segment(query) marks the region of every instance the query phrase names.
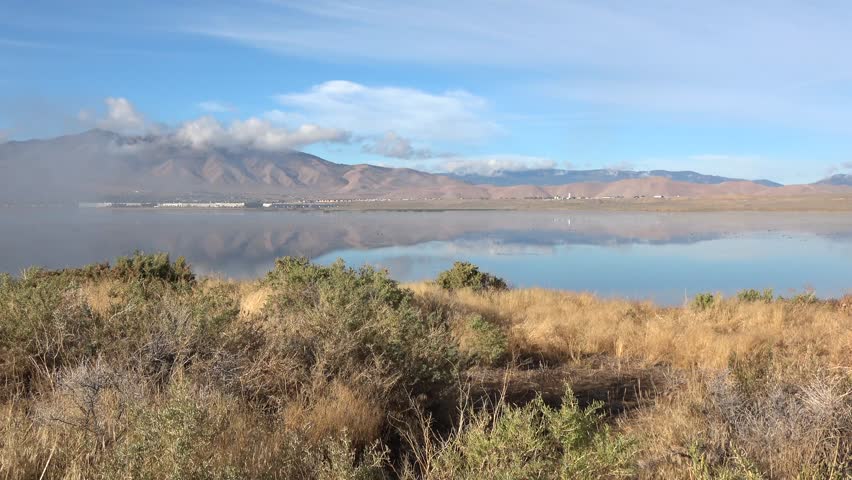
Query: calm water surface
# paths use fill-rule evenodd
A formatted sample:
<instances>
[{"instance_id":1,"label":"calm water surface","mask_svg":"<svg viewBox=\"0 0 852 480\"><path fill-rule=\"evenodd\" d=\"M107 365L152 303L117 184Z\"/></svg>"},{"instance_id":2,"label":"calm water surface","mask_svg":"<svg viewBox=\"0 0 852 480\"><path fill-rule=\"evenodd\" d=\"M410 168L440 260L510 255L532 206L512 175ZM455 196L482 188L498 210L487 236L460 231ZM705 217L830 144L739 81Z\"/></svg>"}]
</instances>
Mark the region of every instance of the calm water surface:
<instances>
[{"instance_id":1,"label":"calm water surface","mask_svg":"<svg viewBox=\"0 0 852 480\"><path fill-rule=\"evenodd\" d=\"M163 251L186 256L197 273L239 278L258 277L270 269L276 257L299 254L327 264L340 257L353 266L367 263L388 269L392 277L404 281L430 279L457 260L467 260L509 280L514 285L590 291L605 296L620 296L676 304L698 292L710 291L731 294L743 288L773 288L781 295L813 288L820 297L837 297L852 290L852 214L728 213L670 214L640 213L480 212L319 212L199 211L0 208L0 271L15 273L32 264L56 268L106 260L135 251Z\"/></svg>"}]
</instances>

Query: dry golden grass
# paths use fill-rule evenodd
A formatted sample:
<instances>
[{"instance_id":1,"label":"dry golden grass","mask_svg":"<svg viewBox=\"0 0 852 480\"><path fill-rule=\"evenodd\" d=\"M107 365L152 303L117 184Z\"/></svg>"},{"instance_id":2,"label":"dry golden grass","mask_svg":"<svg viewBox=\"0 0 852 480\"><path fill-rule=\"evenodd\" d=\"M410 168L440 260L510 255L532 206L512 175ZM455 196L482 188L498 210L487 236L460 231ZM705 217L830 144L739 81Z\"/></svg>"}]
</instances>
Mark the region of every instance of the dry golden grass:
<instances>
[{"instance_id":1,"label":"dry golden grass","mask_svg":"<svg viewBox=\"0 0 852 480\"><path fill-rule=\"evenodd\" d=\"M559 362L577 361L591 355L604 355L648 365L663 363L682 368L724 369L732 354L742 355L767 346L776 351L778 357L793 361L845 367L852 367L852 311L838 303L797 304L792 302L754 303L726 300L702 312L688 307L664 308L651 303L601 299L589 294L537 289L525 289L479 294L468 291L447 292L429 283L406 284L426 303L447 306L453 310L479 313L509 328L511 353L521 357L532 355Z\"/></svg>"},{"instance_id":2,"label":"dry golden grass","mask_svg":"<svg viewBox=\"0 0 852 480\"><path fill-rule=\"evenodd\" d=\"M294 429L303 431L311 441L320 444L330 438L338 438L345 434L355 445L365 446L379 438L380 429L384 423L385 410L381 401L341 382L332 382L323 393L313 394L306 398L304 402L294 402L286 406L283 413L286 423Z\"/></svg>"},{"instance_id":3,"label":"dry golden grass","mask_svg":"<svg viewBox=\"0 0 852 480\"><path fill-rule=\"evenodd\" d=\"M253 284L242 284L240 302L240 315L243 317L250 317L259 314L265 306L267 301L272 293L272 290L268 287L252 285Z\"/></svg>"},{"instance_id":4,"label":"dry golden grass","mask_svg":"<svg viewBox=\"0 0 852 480\"><path fill-rule=\"evenodd\" d=\"M601 299L589 294L537 289L498 291L479 294L465 290L448 292L430 283L406 284L427 308L445 308L453 320L475 312L506 329L515 359L533 358L581 370L589 361L596 362L601 379L615 374L620 365L653 371L660 365L671 367L670 377L656 397L639 402L643 406L618 420L618 429L639 441L638 474L642 478L844 478L852 451L848 438L852 425L852 296L835 301L806 303L793 301L749 302L732 299L718 301L704 310L689 306L661 307L648 302ZM549 382L541 378L531 384L543 389ZM558 374L560 369L542 369L540 377L547 371Z\"/></svg>"},{"instance_id":5,"label":"dry golden grass","mask_svg":"<svg viewBox=\"0 0 852 480\"><path fill-rule=\"evenodd\" d=\"M122 300L117 294L120 282L116 280L101 280L103 281L90 282L82 287L83 295L89 307L96 313L102 316L108 316L114 307L121 304Z\"/></svg>"}]
</instances>

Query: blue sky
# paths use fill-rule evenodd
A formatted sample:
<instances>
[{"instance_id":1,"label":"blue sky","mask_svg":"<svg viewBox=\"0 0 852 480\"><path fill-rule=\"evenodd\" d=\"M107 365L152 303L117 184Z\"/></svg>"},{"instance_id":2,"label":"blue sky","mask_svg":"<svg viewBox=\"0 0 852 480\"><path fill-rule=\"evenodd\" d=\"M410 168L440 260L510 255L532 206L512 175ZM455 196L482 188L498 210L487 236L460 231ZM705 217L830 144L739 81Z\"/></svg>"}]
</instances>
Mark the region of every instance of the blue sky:
<instances>
[{"instance_id":1,"label":"blue sky","mask_svg":"<svg viewBox=\"0 0 852 480\"><path fill-rule=\"evenodd\" d=\"M586 1L557 0L309 1L263 0L244 2L150 1L142 2L5 0L0 9L0 136L6 139L42 137L100 127L131 133L170 133L196 146L246 144L267 149L299 148L341 163L369 163L426 169L488 172L549 166L580 168L690 169L708 173L751 178L766 177L787 183L811 182L833 173L852 172L852 62L847 51L852 43L852 6L842 1Z\"/></svg>"}]
</instances>

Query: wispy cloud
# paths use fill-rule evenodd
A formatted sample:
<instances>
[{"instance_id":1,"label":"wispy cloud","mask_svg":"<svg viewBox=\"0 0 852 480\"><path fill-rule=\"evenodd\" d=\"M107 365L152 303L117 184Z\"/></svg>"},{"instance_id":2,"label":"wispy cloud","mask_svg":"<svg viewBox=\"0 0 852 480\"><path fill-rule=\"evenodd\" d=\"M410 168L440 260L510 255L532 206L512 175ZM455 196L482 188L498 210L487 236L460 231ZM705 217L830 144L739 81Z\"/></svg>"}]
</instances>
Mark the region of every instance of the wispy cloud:
<instances>
[{"instance_id":1,"label":"wispy cloud","mask_svg":"<svg viewBox=\"0 0 852 480\"><path fill-rule=\"evenodd\" d=\"M198 103L197 105L199 109L205 112L212 113L223 113L232 112L236 110L234 106L227 103L216 100L207 100Z\"/></svg>"},{"instance_id":2,"label":"wispy cloud","mask_svg":"<svg viewBox=\"0 0 852 480\"><path fill-rule=\"evenodd\" d=\"M301 118L306 121L326 125L332 125L363 135L382 135L388 131L421 141L448 141L471 142L480 141L500 132L500 127L493 121L487 118L488 103L485 99L461 90L433 93L416 89L391 86L372 87L349 81L327 81L312 87L307 91L281 94L274 97L281 105L291 110L288 114L290 120Z\"/></svg>"},{"instance_id":3,"label":"wispy cloud","mask_svg":"<svg viewBox=\"0 0 852 480\"><path fill-rule=\"evenodd\" d=\"M636 110L718 115L767 122L781 122L837 128L852 121L848 103L835 101L849 95L847 82L852 76L852 65L837 50L852 42L852 10L842 2L811 3L761 0L746 3L733 0L691 3L686 9L667 0L640 2L557 0L532 0L528 2L421 0L398 2L391 0L363 0L356 5L335 0L318 0L310 2L257 2L252 9L223 9L186 20L189 30L292 56L348 61L369 60L402 63L449 65L455 67L496 66L517 74L546 67L549 81L531 81L543 94L581 103Z\"/></svg>"},{"instance_id":4,"label":"wispy cloud","mask_svg":"<svg viewBox=\"0 0 852 480\"><path fill-rule=\"evenodd\" d=\"M6 38L0 38L0 47L24 48L31 49L54 49L58 47L57 45L39 42L36 42L21 40Z\"/></svg>"},{"instance_id":5,"label":"wispy cloud","mask_svg":"<svg viewBox=\"0 0 852 480\"><path fill-rule=\"evenodd\" d=\"M105 47L98 45L79 43L55 43L40 41L25 40L10 38L0 38L0 48L34 50L39 50L63 52L81 52L99 55L112 56L118 55L149 56L161 57L174 55L178 53L174 51L165 52L141 48L127 48Z\"/></svg>"},{"instance_id":6,"label":"wispy cloud","mask_svg":"<svg viewBox=\"0 0 852 480\"><path fill-rule=\"evenodd\" d=\"M291 55L382 59L414 63L428 62L509 66L586 66L613 71L650 74L662 71L698 77L711 73L713 79L750 76L769 79L782 72L794 74L794 78L820 76L834 78L838 72L849 73L852 68L835 50L852 36L848 28L852 13L843 2L824 2L818 5L798 2L760 0L746 4L733 0L692 3L689 8L674 8L670 0L629 3L613 1L588 2L577 0L534 0L519 2L428 0L362 0L356 5L336 0L317 0L310 2L255 2L252 9L228 7L193 13L194 18L181 19L190 31L229 39ZM828 71L810 72L807 67L821 66Z\"/></svg>"}]
</instances>

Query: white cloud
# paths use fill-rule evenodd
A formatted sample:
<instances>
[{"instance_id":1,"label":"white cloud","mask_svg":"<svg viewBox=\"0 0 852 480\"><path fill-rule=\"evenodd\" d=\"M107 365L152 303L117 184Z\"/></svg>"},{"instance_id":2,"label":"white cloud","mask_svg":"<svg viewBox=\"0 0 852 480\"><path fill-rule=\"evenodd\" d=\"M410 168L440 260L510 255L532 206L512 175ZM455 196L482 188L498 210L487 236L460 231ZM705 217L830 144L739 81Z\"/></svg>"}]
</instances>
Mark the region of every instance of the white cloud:
<instances>
[{"instance_id":1,"label":"white cloud","mask_svg":"<svg viewBox=\"0 0 852 480\"><path fill-rule=\"evenodd\" d=\"M266 118L250 117L243 120L235 120L226 125L210 115L187 121L174 128L148 121L139 113L131 102L124 98L111 98L106 98L107 112L104 118L96 118L89 110L81 110L76 118L84 125L91 125L124 134L168 134L164 141L176 141L198 148L210 146L227 147L243 146L272 151L290 149L297 149L311 144L331 142L345 143L350 141L352 135L343 129L322 127L316 124L306 123L294 128L290 128Z\"/></svg>"},{"instance_id":2,"label":"white cloud","mask_svg":"<svg viewBox=\"0 0 852 480\"><path fill-rule=\"evenodd\" d=\"M118 132L133 133L141 133L148 129L148 125L144 117L138 112L130 101L122 97L107 97L105 101L107 108L107 112L106 117L97 121L97 125L101 128Z\"/></svg>"},{"instance_id":3,"label":"white cloud","mask_svg":"<svg viewBox=\"0 0 852 480\"><path fill-rule=\"evenodd\" d=\"M214 118L209 116L183 123L176 131L175 136L179 140L197 148L212 146L228 147L233 146L246 146L266 150L279 150L300 148L310 144L328 142L348 142L350 134L342 130L331 128L326 128L310 124L305 124L293 129L277 126L268 120L252 117L245 120L237 120L226 126Z\"/></svg>"},{"instance_id":4,"label":"white cloud","mask_svg":"<svg viewBox=\"0 0 852 480\"><path fill-rule=\"evenodd\" d=\"M212 117L207 116L183 123L178 129L175 135L178 139L194 147L199 148L209 145L217 145L223 142L228 138L228 134L220 122Z\"/></svg>"},{"instance_id":5,"label":"white cloud","mask_svg":"<svg viewBox=\"0 0 852 480\"><path fill-rule=\"evenodd\" d=\"M305 92L281 94L275 97L280 104L295 111L287 113L279 112L278 116L283 115L325 125L332 125L363 135L381 135L388 131L392 131L399 135L423 141L480 141L499 132L500 128L496 123L483 117L488 111L488 104L484 99L460 90L449 91L437 94L415 89L395 87L371 87L348 81L328 81L315 86Z\"/></svg>"},{"instance_id":6,"label":"white cloud","mask_svg":"<svg viewBox=\"0 0 852 480\"><path fill-rule=\"evenodd\" d=\"M379 138L372 142L365 143L362 147L362 151L386 157L409 160L416 159L420 160L448 156L447 154L434 153L430 148L418 148L413 146L410 140L400 136L393 131L389 131Z\"/></svg>"},{"instance_id":7,"label":"white cloud","mask_svg":"<svg viewBox=\"0 0 852 480\"><path fill-rule=\"evenodd\" d=\"M198 108L206 112L215 113L221 113L232 112L236 110L232 105L222 102L215 100L208 100L197 103Z\"/></svg>"},{"instance_id":8,"label":"white cloud","mask_svg":"<svg viewBox=\"0 0 852 480\"><path fill-rule=\"evenodd\" d=\"M492 155L490 156L462 157L450 158L434 167L435 170L462 175L472 175L497 176L504 172L512 172L555 168L557 164L554 160L547 158L517 155Z\"/></svg>"}]
</instances>

